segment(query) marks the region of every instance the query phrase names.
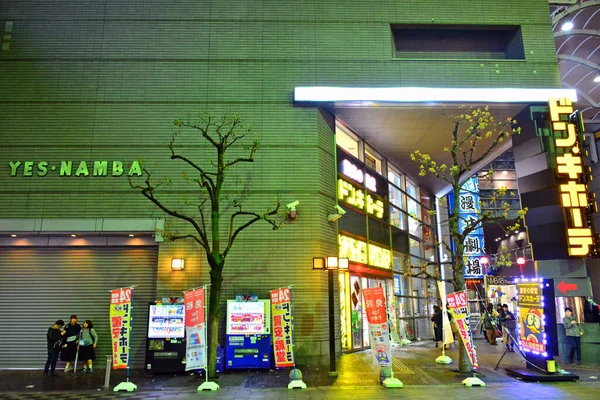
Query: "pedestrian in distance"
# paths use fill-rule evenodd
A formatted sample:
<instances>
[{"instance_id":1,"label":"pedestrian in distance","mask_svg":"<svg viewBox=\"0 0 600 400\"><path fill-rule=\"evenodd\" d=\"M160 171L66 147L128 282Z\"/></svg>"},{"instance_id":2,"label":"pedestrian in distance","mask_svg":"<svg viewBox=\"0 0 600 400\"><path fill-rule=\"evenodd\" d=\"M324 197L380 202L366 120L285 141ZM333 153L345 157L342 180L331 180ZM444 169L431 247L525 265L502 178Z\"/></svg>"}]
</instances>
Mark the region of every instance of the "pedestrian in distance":
<instances>
[{"instance_id":1,"label":"pedestrian in distance","mask_svg":"<svg viewBox=\"0 0 600 400\"><path fill-rule=\"evenodd\" d=\"M507 304L503 304L502 309L503 307L502 321L504 342L508 351L510 352L514 352L515 341L516 337L516 319L513 313L509 311Z\"/></svg>"},{"instance_id":2,"label":"pedestrian in distance","mask_svg":"<svg viewBox=\"0 0 600 400\"><path fill-rule=\"evenodd\" d=\"M569 349L568 358L568 362L572 364L574 361L574 356L576 352L577 358L577 364L580 365L581 363L581 337L583 334L583 330L581 325L573 315L572 309L567 307L565 310L566 315L563 319L563 323L565 330L567 341Z\"/></svg>"},{"instance_id":3,"label":"pedestrian in distance","mask_svg":"<svg viewBox=\"0 0 600 400\"><path fill-rule=\"evenodd\" d=\"M65 328L66 332L65 337L60 356L61 360L66 362L66 364L64 372L67 373L73 371L71 364L76 360L78 347L78 343L79 337L81 330L81 326L77 322L77 315L71 315L69 324Z\"/></svg>"},{"instance_id":4,"label":"pedestrian in distance","mask_svg":"<svg viewBox=\"0 0 600 400\"><path fill-rule=\"evenodd\" d=\"M497 323L498 318L499 314L493 307L492 303L489 303L484 314L484 327L487 332L487 339L490 345L497 345L496 339Z\"/></svg>"},{"instance_id":5,"label":"pedestrian in distance","mask_svg":"<svg viewBox=\"0 0 600 400\"><path fill-rule=\"evenodd\" d=\"M86 320L83 325L83 328L81 332L79 344L79 359L81 359L83 363L83 372L93 372L93 363L96 359L95 350L98 340L98 336L94 328L91 320Z\"/></svg>"},{"instance_id":6,"label":"pedestrian in distance","mask_svg":"<svg viewBox=\"0 0 600 400\"><path fill-rule=\"evenodd\" d=\"M433 306L434 312L430 320L433 322L434 332L434 338L435 346L438 347L440 342L443 342L442 333L442 327L443 321L441 308L436 305Z\"/></svg>"},{"instance_id":7,"label":"pedestrian in distance","mask_svg":"<svg viewBox=\"0 0 600 400\"><path fill-rule=\"evenodd\" d=\"M62 341L66 332L65 333L64 326L64 320L57 320L52 326L48 328L47 335L47 359L44 370L44 375L48 376L49 372L53 376L55 376L55 372L56 366L58 360L62 345Z\"/></svg>"}]
</instances>

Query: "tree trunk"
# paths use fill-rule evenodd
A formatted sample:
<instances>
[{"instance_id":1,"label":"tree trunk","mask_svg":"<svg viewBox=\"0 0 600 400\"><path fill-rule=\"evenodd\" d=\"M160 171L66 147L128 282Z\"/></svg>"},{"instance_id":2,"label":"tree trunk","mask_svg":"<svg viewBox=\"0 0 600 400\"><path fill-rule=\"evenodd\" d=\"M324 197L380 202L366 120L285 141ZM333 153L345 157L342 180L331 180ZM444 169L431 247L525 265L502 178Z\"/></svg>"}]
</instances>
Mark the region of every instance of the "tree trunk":
<instances>
[{"instance_id":1,"label":"tree trunk","mask_svg":"<svg viewBox=\"0 0 600 400\"><path fill-rule=\"evenodd\" d=\"M210 299L208 317L208 356L209 377L216 377L216 361L217 349L219 341L219 324L221 311L220 306L220 297L223 279L222 276L222 269L211 268L210 277L211 275Z\"/></svg>"},{"instance_id":2,"label":"tree trunk","mask_svg":"<svg viewBox=\"0 0 600 400\"><path fill-rule=\"evenodd\" d=\"M459 356L458 363L459 373L463 374L471 372L473 370L473 366L470 360L470 357L467 351L461 336L459 332L458 336L458 350Z\"/></svg>"}]
</instances>

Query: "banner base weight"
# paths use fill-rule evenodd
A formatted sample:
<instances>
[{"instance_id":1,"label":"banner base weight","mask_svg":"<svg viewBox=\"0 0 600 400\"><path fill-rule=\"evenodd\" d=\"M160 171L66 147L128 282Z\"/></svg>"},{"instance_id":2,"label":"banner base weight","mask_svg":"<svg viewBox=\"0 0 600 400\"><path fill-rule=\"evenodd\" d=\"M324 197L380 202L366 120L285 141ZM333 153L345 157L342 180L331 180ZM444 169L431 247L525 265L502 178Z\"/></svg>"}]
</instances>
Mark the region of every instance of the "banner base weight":
<instances>
[{"instance_id":1,"label":"banner base weight","mask_svg":"<svg viewBox=\"0 0 600 400\"><path fill-rule=\"evenodd\" d=\"M306 389L307 387L307 385L301 380L292 380L288 385L288 389Z\"/></svg>"},{"instance_id":2,"label":"banner base weight","mask_svg":"<svg viewBox=\"0 0 600 400\"><path fill-rule=\"evenodd\" d=\"M205 382L198 387L198 391L202 391L206 390L215 391L219 390L220 387L219 386L216 382Z\"/></svg>"},{"instance_id":3,"label":"banner base weight","mask_svg":"<svg viewBox=\"0 0 600 400\"><path fill-rule=\"evenodd\" d=\"M137 385L136 385L131 382L121 382L121 383L117 385L114 389L114 392L123 391L132 392L137 390Z\"/></svg>"},{"instance_id":4,"label":"banner base weight","mask_svg":"<svg viewBox=\"0 0 600 400\"><path fill-rule=\"evenodd\" d=\"M402 388L403 386L403 384L399 379L391 377L392 378L386 378L382 383L383 386L387 388Z\"/></svg>"},{"instance_id":5,"label":"banner base weight","mask_svg":"<svg viewBox=\"0 0 600 400\"><path fill-rule=\"evenodd\" d=\"M452 359L450 357L446 356L440 356L436 358L436 363L439 364L450 364L452 363Z\"/></svg>"},{"instance_id":6,"label":"banner base weight","mask_svg":"<svg viewBox=\"0 0 600 400\"><path fill-rule=\"evenodd\" d=\"M462 381L462 384L468 387L476 387L474 386L484 387L486 386L485 381L484 383L481 379L474 377L470 377L465 379Z\"/></svg>"}]
</instances>

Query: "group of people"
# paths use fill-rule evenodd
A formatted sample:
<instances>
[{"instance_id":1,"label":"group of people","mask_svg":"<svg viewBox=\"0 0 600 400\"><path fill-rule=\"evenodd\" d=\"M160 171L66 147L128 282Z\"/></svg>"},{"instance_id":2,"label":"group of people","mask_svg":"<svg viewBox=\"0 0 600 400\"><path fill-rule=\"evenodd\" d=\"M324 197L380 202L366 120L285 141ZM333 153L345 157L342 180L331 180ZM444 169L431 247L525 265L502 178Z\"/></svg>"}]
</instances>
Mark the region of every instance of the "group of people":
<instances>
[{"instance_id":1,"label":"group of people","mask_svg":"<svg viewBox=\"0 0 600 400\"><path fill-rule=\"evenodd\" d=\"M493 304L489 303L481 315L483 327L486 331L486 339L490 345L497 345L496 339L502 337L508 351L513 353L516 342L517 336L516 330L517 324L515 316L509 309L507 304L497 304L496 309L495 310Z\"/></svg>"},{"instance_id":2,"label":"group of people","mask_svg":"<svg viewBox=\"0 0 600 400\"><path fill-rule=\"evenodd\" d=\"M49 375L54 376L57 362L60 356L61 360L66 362L64 373L74 372L72 365L76 360L80 360L83 365L83 372L93 372L93 362L96 358L95 354L95 350L98 340L98 336L91 321L87 320L83 323L83 327L79 325L77 315L71 315L69 322L66 326L63 320L58 320L48 329L47 336L47 345L48 355L44 370L45 377Z\"/></svg>"}]
</instances>

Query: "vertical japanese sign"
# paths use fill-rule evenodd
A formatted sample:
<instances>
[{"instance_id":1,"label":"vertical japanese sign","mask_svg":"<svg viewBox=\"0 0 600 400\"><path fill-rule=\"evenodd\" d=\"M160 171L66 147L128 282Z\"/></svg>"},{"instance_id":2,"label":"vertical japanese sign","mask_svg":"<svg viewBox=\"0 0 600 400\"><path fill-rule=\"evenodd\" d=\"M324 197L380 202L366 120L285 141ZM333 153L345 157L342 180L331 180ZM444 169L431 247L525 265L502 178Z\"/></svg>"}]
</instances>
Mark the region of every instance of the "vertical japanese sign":
<instances>
[{"instance_id":1,"label":"vertical japanese sign","mask_svg":"<svg viewBox=\"0 0 600 400\"><path fill-rule=\"evenodd\" d=\"M555 162L558 178L562 206L565 212L565 220L568 251L569 256L587 256L594 246L593 230L588 216L597 209L596 203L588 197L587 183L590 178L589 169L583 164L582 155L584 150L581 141L581 133L577 131L583 128L583 124L580 120L571 122L572 113L577 118L580 114L574 113L571 100L566 98L559 100L552 98L549 101L550 118L552 123L552 137L553 141L550 145L555 148Z\"/></svg>"},{"instance_id":2,"label":"vertical japanese sign","mask_svg":"<svg viewBox=\"0 0 600 400\"><path fill-rule=\"evenodd\" d=\"M113 365L113 369L127 369L129 364L130 350L131 326L132 309L133 289L132 287L111 290L110 309L110 320L112 344Z\"/></svg>"},{"instance_id":3,"label":"vertical japanese sign","mask_svg":"<svg viewBox=\"0 0 600 400\"><path fill-rule=\"evenodd\" d=\"M386 305L383 287L362 289L362 292L365 304L365 309L369 325L370 343L373 355L378 365L382 367L391 367L391 355L390 336L386 312Z\"/></svg>"},{"instance_id":4,"label":"vertical japanese sign","mask_svg":"<svg viewBox=\"0 0 600 400\"><path fill-rule=\"evenodd\" d=\"M294 367L293 338L293 326L291 310L291 288L287 287L274 290L270 293L271 299L273 330L273 337L275 360L276 368Z\"/></svg>"},{"instance_id":5,"label":"vertical japanese sign","mask_svg":"<svg viewBox=\"0 0 600 400\"><path fill-rule=\"evenodd\" d=\"M186 336L186 371L190 370L207 369L207 355L206 332L205 309L205 288L192 290L184 292L184 299L186 310L185 316Z\"/></svg>"},{"instance_id":6,"label":"vertical japanese sign","mask_svg":"<svg viewBox=\"0 0 600 400\"><path fill-rule=\"evenodd\" d=\"M478 364L476 352L473 343L472 337L470 333L468 309L467 294L464 290L446 295L446 300L450 311L457 326L457 329L461 337L463 343L469 355L470 360L474 368L478 368Z\"/></svg>"},{"instance_id":7,"label":"vertical japanese sign","mask_svg":"<svg viewBox=\"0 0 600 400\"><path fill-rule=\"evenodd\" d=\"M537 355L546 352L546 336L544 326L544 313L542 297L542 288L540 283L517 283L519 314L519 338L521 347L526 351L530 351Z\"/></svg>"}]
</instances>

